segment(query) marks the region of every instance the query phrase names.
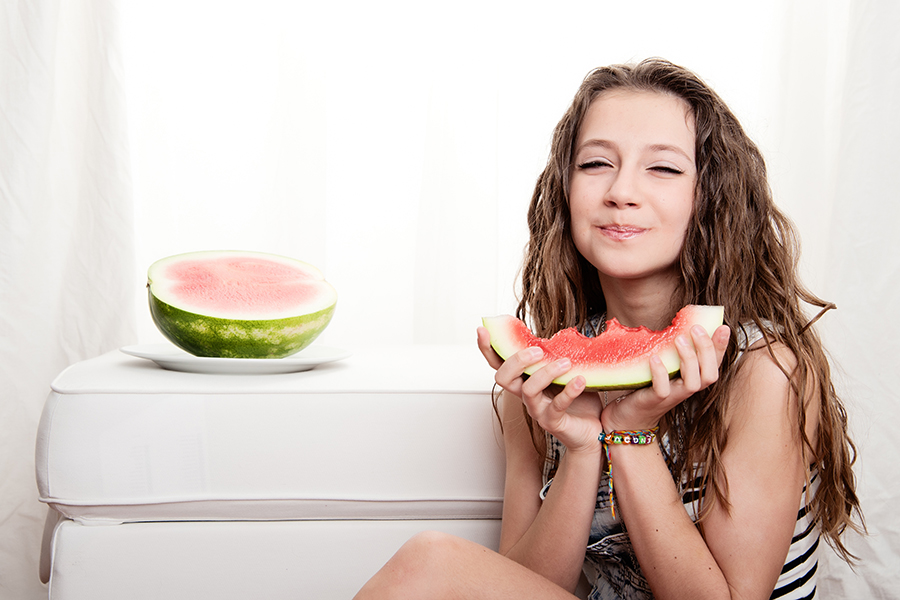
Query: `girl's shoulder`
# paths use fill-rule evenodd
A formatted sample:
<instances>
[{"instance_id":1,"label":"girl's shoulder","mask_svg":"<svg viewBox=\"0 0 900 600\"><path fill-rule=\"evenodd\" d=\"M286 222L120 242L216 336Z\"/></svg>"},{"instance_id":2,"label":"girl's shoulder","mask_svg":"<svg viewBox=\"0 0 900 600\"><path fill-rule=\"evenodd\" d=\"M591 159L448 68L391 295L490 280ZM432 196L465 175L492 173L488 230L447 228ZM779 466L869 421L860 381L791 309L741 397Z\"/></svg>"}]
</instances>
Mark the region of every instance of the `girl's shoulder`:
<instances>
[{"instance_id":1,"label":"girl's shoulder","mask_svg":"<svg viewBox=\"0 0 900 600\"><path fill-rule=\"evenodd\" d=\"M727 404L727 424L730 430L734 425L741 429L757 421L771 428L776 427L776 421L784 420L782 425L789 429L793 428L794 422L790 415L797 415L801 409L795 394L797 390L794 379L798 362L796 355L787 345L777 340L775 325L765 322L759 326L755 324L743 324L736 333L738 350L738 357L733 364L735 372L727 393L732 401ZM815 414L809 413L806 420L809 426L815 422ZM816 386L805 386L805 394L814 393Z\"/></svg>"},{"instance_id":2,"label":"girl's shoulder","mask_svg":"<svg viewBox=\"0 0 900 600\"><path fill-rule=\"evenodd\" d=\"M736 338L737 352L736 364L759 361L772 363L780 369L785 366L790 371L795 363L794 353L785 345L778 341L776 333L783 330L780 326L764 319L759 325L751 321L742 323L735 332ZM755 352L768 346L770 352ZM752 355L757 360L748 360Z\"/></svg>"}]
</instances>

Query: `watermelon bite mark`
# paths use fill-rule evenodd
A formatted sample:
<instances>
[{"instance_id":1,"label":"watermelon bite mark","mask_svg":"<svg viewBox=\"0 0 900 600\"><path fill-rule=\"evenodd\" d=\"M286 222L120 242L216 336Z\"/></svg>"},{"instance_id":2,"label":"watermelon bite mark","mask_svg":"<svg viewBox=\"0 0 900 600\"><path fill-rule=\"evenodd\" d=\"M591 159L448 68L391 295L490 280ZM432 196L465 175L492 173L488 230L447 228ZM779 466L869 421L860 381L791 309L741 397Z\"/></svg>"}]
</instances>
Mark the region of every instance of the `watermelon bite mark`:
<instances>
[{"instance_id":1,"label":"watermelon bite mark","mask_svg":"<svg viewBox=\"0 0 900 600\"><path fill-rule=\"evenodd\" d=\"M653 331L645 327L633 328L623 326L615 319L608 321L604 333L592 338L585 336L573 328L564 329L548 339L536 337L520 319L507 315L483 318L483 323L490 333L492 347L504 359L527 347L538 346L544 351L544 360L526 370L526 374L531 374L547 364L564 357L569 358L573 366L569 372L554 382L563 385L578 375L584 376L589 390L618 389L633 389L648 386L651 382L649 360L655 354L659 355L672 378L680 371L680 359L674 346L677 335L688 335L693 325L701 325L710 335L723 323L724 307L690 305L679 310L669 327L660 331Z\"/></svg>"}]
</instances>

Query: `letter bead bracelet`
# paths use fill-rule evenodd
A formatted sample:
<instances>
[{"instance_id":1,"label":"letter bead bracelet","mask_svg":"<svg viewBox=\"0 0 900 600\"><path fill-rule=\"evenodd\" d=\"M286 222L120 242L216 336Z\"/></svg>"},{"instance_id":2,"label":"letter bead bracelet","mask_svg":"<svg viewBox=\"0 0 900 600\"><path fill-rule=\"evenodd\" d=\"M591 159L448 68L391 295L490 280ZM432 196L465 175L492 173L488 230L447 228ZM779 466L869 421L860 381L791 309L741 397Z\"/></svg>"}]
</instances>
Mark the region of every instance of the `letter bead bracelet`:
<instances>
[{"instance_id":1,"label":"letter bead bracelet","mask_svg":"<svg viewBox=\"0 0 900 600\"><path fill-rule=\"evenodd\" d=\"M612 515L615 518L615 504L612 471L612 462L609 449L610 445L615 444L640 445L648 445L654 443L657 438L658 426L648 430L630 430L614 431L607 433L601 431L598 437L598 439L605 449L608 469L609 491L609 496Z\"/></svg>"}]
</instances>

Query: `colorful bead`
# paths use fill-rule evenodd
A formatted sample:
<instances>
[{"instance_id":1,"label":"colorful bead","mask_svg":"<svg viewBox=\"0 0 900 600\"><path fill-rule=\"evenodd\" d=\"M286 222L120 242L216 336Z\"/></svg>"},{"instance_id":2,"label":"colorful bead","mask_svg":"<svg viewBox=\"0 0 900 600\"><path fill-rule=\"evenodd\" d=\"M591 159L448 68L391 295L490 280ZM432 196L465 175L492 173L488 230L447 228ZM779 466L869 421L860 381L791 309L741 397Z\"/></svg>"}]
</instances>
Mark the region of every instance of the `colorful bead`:
<instances>
[{"instance_id":1,"label":"colorful bead","mask_svg":"<svg viewBox=\"0 0 900 600\"><path fill-rule=\"evenodd\" d=\"M654 442L658 431L658 426L649 430L627 431L615 431L608 433L602 432L598 435L598 439L604 447L607 460L609 483L610 504L613 518L615 516L615 508L614 493L612 473L612 463L609 448L610 444L648 445Z\"/></svg>"}]
</instances>

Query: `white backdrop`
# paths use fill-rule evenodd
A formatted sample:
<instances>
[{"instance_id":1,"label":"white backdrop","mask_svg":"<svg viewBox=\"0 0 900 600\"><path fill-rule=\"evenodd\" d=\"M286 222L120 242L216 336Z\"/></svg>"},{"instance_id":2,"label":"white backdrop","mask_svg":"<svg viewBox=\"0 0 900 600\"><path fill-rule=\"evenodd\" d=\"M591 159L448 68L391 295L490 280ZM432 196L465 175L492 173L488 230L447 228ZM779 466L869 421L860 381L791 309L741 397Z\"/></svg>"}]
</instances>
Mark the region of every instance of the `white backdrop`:
<instances>
[{"instance_id":1,"label":"white backdrop","mask_svg":"<svg viewBox=\"0 0 900 600\"><path fill-rule=\"evenodd\" d=\"M855 573L826 555L820 589L824 597L895 598L896 565L900 564L900 523L890 505L900 494L895 466L899 394L888 378L895 374L900 328L886 315L900 295L899 204L891 159L900 128L894 109L900 100L900 5L890 0L760 0L750 3L644 1L640 3L473 1L436 5L410 0L322 2L162 0L150 3L109 0L49 0L38 3L0 3L0 402L0 600L46 598L36 567L44 509L36 500L33 457L34 432L49 382L66 365L128 343L158 341L143 297L146 268L157 258L196 249L237 248L283 253L318 265L341 294L337 314L321 342L341 346L451 342L473 343L480 316L514 310L513 285L525 237L525 206L547 153L551 130L589 68L660 55L696 70L724 96L767 156L777 199L797 223L804 241L803 273L813 289L840 307L822 322L862 451L859 482L872 535L849 543L866 559Z\"/></svg>"}]
</instances>

